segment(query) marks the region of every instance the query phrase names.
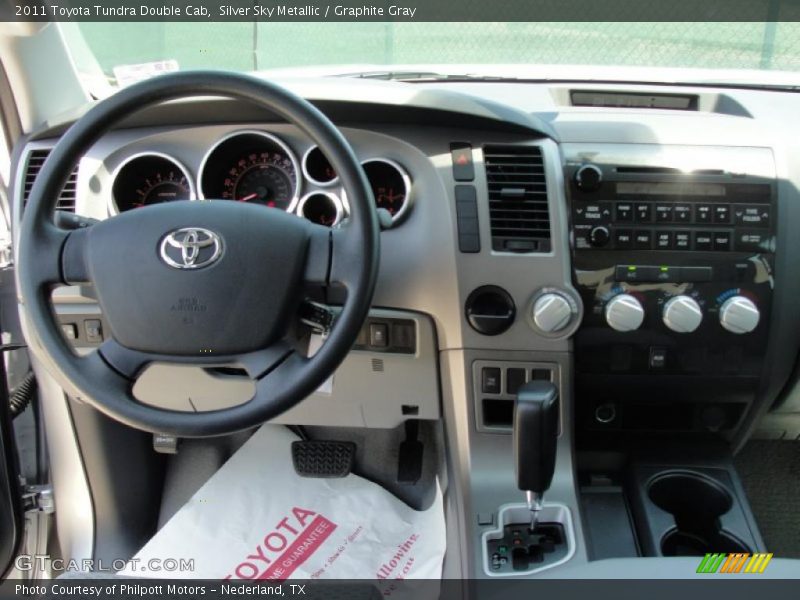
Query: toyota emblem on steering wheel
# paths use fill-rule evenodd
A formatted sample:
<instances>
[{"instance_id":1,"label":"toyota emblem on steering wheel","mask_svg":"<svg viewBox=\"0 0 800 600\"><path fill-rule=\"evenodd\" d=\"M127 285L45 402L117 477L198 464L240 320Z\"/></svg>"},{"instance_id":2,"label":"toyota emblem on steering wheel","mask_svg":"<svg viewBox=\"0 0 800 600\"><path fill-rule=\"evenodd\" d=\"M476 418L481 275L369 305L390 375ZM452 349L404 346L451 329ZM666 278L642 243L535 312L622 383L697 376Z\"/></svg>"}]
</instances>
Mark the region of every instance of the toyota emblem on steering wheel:
<instances>
[{"instance_id":1,"label":"toyota emblem on steering wheel","mask_svg":"<svg viewBox=\"0 0 800 600\"><path fill-rule=\"evenodd\" d=\"M217 261L222 253L222 241L219 235L207 229L193 227L174 230L165 236L160 245L160 256L167 265L177 269L198 269L209 265Z\"/></svg>"}]
</instances>

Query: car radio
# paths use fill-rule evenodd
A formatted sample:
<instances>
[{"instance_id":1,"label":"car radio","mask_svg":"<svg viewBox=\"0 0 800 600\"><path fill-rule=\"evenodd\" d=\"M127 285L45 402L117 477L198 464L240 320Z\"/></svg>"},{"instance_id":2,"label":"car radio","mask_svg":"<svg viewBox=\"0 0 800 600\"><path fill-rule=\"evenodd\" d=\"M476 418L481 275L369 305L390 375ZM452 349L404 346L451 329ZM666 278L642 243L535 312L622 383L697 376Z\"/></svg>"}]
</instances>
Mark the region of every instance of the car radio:
<instances>
[{"instance_id":1,"label":"car radio","mask_svg":"<svg viewBox=\"0 0 800 600\"><path fill-rule=\"evenodd\" d=\"M775 179L763 165L772 159L752 148L758 169L744 169L706 168L710 154L706 153L703 168L687 168L685 160L624 162L614 163L586 160L584 156L568 157L565 173L569 198L574 285L581 295L585 308L584 319L575 337L576 374L579 392L594 398L588 418L594 426L641 430L727 431L734 428L757 389L765 353L774 278L777 209Z\"/></svg>"},{"instance_id":2,"label":"car radio","mask_svg":"<svg viewBox=\"0 0 800 600\"><path fill-rule=\"evenodd\" d=\"M670 174L669 170L647 170L619 167L605 168L612 180L604 182L604 168L593 164L582 164L573 174L572 207L575 247L579 249L662 250L709 252L746 252L771 251L772 189L771 184L739 180L723 172L697 175Z\"/></svg>"}]
</instances>

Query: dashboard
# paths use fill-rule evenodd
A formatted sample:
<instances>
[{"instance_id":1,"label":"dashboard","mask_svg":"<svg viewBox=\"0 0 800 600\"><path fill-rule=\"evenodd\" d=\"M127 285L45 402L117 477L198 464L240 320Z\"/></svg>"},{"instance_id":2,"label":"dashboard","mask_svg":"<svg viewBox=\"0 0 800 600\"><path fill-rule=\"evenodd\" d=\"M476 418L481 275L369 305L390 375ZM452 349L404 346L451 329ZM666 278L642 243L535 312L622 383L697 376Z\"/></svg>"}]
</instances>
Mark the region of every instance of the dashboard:
<instances>
[{"instance_id":1,"label":"dashboard","mask_svg":"<svg viewBox=\"0 0 800 600\"><path fill-rule=\"evenodd\" d=\"M713 87L595 82L488 82L408 83L317 78L282 82L328 115L348 140L370 180L376 207L383 211L379 273L370 315L355 346L326 389L313 394L277 421L293 425L394 428L411 419L443 420L453 470L448 497L460 526L447 529L464 540L464 571L484 563L479 536L491 525L498 506L521 499L514 480L510 434L516 393L527 380L550 380L559 387L560 430L555 475L548 497L564 503L574 515L578 554L586 554L576 472L587 453L598 452L599 485L607 492L606 469L627 447L668 452L688 439L709 447L740 447L766 412L800 413L796 368L800 339L800 131L797 93ZM335 228L348 217L347 195L328 160L302 131L269 113L227 99L196 98L144 110L101 138L78 162L57 206L80 217L104 219L158 202L252 202ZM95 347L112 335L90 287L56 289L52 299L64 333L80 353ZM71 115L34 133L16 153L12 195L15 232L31 186L47 155L75 117ZM188 379L198 394L207 393L215 378L161 371L139 384L171 404L186 391L173 383ZM660 96L689 98L677 108L664 108ZM634 94L636 103L619 105L615 96ZM329 290L323 301L335 305L342 300Z\"/></svg>"},{"instance_id":2,"label":"dashboard","mask_svg":"<svg viewBox=\"0 0 800 600\"><path fill-rule=\"evenodd\" d=\"M439 353L474 351L487 372L466 365L463 380L477 430L508 433L510 401L521 382L539 377L566 378L575 384L578 424L589 433L687 434L735 440L777 399L793 371L798 348L800 275L791 259L800 249L791 225L800 221L800 135L780 117L797 109L797 96L790 93L684 86L570 83L402 83L324 79L286 83L308 97L335 121L352 145L369 179L377 208L387 213L374 307L429 316L434 322ZM335 228L348 218L347 196L327 158L302 132L271 115L225 99L195 99L146 110L105 136L82 158L75 173L72 205L78 214L100 219L155 203L180 200L255 203ZM29 189L38 158L54 144L69 120L35 133L20 156L19 189ZM645 107L614 104L614 94L651 94ZM85 322L77 322L75 343L89 347L108 334L87 335ZM492 362L494 353L517 353L527 369ZM662 95L692 97L680 109L664 108L657 100ZM64 292L69 300L90 291ZM375 350L366 338L359 347Z\"/></svg>"}]
</instances>

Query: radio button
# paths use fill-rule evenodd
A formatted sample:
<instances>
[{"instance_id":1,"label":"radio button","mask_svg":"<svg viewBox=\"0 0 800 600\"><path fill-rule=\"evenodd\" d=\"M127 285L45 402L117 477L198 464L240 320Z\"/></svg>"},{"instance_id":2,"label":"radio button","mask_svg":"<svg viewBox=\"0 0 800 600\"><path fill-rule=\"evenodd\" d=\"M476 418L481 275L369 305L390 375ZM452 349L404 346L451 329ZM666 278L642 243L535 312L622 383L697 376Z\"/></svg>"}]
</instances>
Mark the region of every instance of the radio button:
<instances>
[{"instance_id":1,"label":"radio button","mask_svg":"<svg viewBox=\"0 0 800 600\"><path fill-rule=\"evenodd\" d=\"M629 222L633 221L633 203L617 203L615 209L616 209L615 216L615 220L622 222Z\"/></svg>"},{"instance_id":2,"label":"radio button","mask_svg":"<svg viewBox=\"0 0 800 600\"><path fill-rule=\"evenodd\" d=\"M731 234L728 232L714 232L713 237L713 251L730 251L731 243Z\"/></svg>"},{"instance_id":3,"label":"radio button","mask_svg":"<svg viewBox=\"0 0 800 600\"><path fill-rule=\"evenodd\" d=\"M625 229L617 229L614 234L614 240L616 249L630 249L633 245L633 234L631 230Z\"/></svg>"},{"instance_id":4,"label":"radio button","mask_svg":"<svg viewBox=\"0 0 800 600\"><path fill-rule=\"evenodd\" d=\"M736 231L735 248L737 251L770 252L769 244L771 237L768 232L746 230L746 231Z\"/></svg>"},{"instance_id":5,"label":"radio button","mask_svg":"<svg viewBox=\"0 0 800 600\"><path fill-rule=\"evenodd\" d=\"M694 250L701 251L711 251L713 248L713 238L714 234L711 232L697 231L695 234Z\"/></svg>"},{"instance_id":6,"label":"radio button","mask_svg":"<svg viewBox=\"0 0 800 600\"><path fill-rule=\"evenodd\" d=\"M687 204L676 204L674 207L674 220L679 223L690 223L692 220L692 206Z\"/></svg>"},{"instance_id":7,"label":"radio button","mask_svg":"<svg viewBox=\"0 0 800 600\"><path fill-rule=\"evenodd\" d=\"M575 211L578 219L582 222L587 223L606 221L610 219L611 214L610 205L607 203L588 203L580 207L576 207Z\"/></svg>"},{"instance_id":8,"label":"radio button","mask_svg":"<svg viewBox=\"0 0 800 600\"><path fill-rule=\"evenodd\" d=\"M648 203L636 203L635 206L635 220L638 222L652 222L653 218L652 208L652 204Z\"/></svg>"},{"instance_id":9,"label":"radio button","mask_svg":"<svg viewBox=\"0 0 800 600\"><path fill-rule=\"evenodd\" d=\"M607 245L610 240L610 231L605 227L599 226L593 228L589 233L589 242L592 247L602 247Z\"/></svg>"},{"instance_id":10,"label":"radio button","mask_svg":"<svg viewBox=\"0 0 800 600\"><path fill-rule=\"evenodd\" d=\"M714 223L728 224L731 220L731 214L730 205L724 204L718 204L714 206L714 215L713 219Z\"/></svg>"},{"instance_id":11,"label":"radio button","mask_svg":"<svg viewBox=\"0 0 800 600\"><path fill-rule=\"evenodd\" d=\"M655 216L656 222L671 222L673 219L673 205L669 204L655 204Z\"/></svg>"},{"instance_id":12,"label":"radio button","mask_svg":"<svg viewBox=\"0 0 800 600\"><path fill-rule=\"evenodd\" d=\"M676 231L674 234L674 246L675 250L691 250L691 232L687 231Z\"/></svg>"},{"instance_id":13,"label":"radio button","mask_svg":"<svg viewBox=\"0 0 800 600\"><path fill-rule=\"evenodd\" d=\"M655 244L657 250L668 250L673 249L673 231L656 231L656 240Z\"/></svg>"},{"instance_id":14,"label":"radio button","mask_svg":"<svg viewBox=\"0 0 800 600\"><path fill-rule=\"evenodd\" d=\"M768 227L770 219L770 206L766 205L744 205L734 207L734 213L736 224L744 225L754 227Z\"/></svg>"},{"instance_id":15,"label":"radio button","mask_svg":"<svg viewBox=\"0 0 800 600\"><path fill-rule=\"evenodd\" d=\"M635 248L640 249L652 249L653 234L651 230L637 230L634 235L634 242Z\"/></svg>"},{"instance_id":16,"label":"radio button","mask_svg":"<svg viewBox=\"0 0 800 600\"><path fill-rule=\"evenodd\" d=\"M700 224L709 223L712 221L712 206L708 204L697 204L695 208L695 218L696 222Z\"/></svg>"},{"instance_id":17,"label":"radio button","mask_svg":"<svg viewBox=\"0 0 800 600\"><path fill-rule=\"evenodd\" d=\"M602 172L600 168L592 164L585 164L577 170L574 177L577 187L584 192L593 192L599 190L602 180Z\"/></svg>"}]
</instances>

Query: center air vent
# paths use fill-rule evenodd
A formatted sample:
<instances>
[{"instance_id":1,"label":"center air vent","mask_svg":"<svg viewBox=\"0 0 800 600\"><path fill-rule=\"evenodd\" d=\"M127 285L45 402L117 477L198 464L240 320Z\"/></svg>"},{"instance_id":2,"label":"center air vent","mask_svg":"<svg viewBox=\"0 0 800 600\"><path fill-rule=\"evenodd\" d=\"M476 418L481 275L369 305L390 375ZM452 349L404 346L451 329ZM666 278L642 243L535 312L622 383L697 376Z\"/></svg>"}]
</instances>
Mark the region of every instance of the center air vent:
<instances>
[{"instance_id":1,"label":"center air vent","mask_svg":"<svg viewBox=\"0 0 800 600\"><path fill-rule=\"evenodd\" d=\"M524 253L547 252L551 250L551 236L546 183L541 148L536 146L491 145L483 148L487 180L493 250Z\"/></svg>"},{"instance_id":2,"label":"center air vent","mask_svg":"<svg viewBox=\"0 0 800 600\"><path fill-rule=\"evenodd\" d=\"M32 150L28 156L26 167L24 183L23 202L26 203L28 199L35 180L50 152L49 149ZM77 173L77 166L70 175L57 201L56 209L75 213Z\"/></svg>"}]
</instances>

